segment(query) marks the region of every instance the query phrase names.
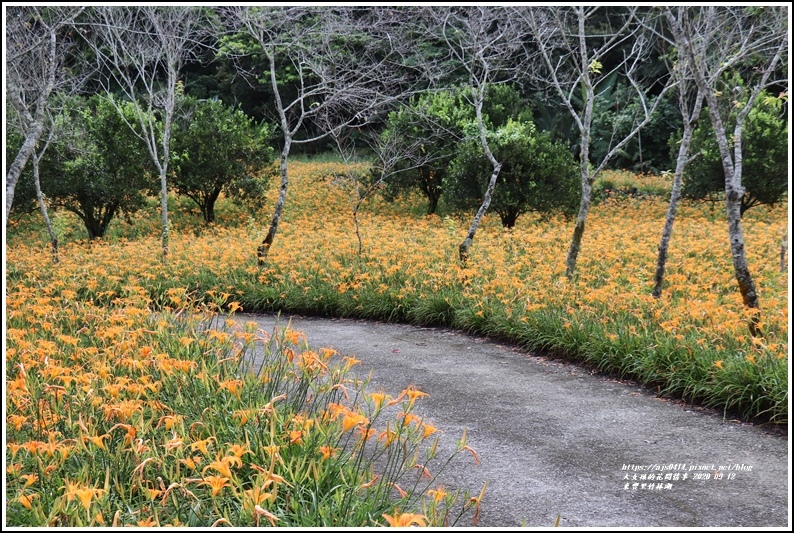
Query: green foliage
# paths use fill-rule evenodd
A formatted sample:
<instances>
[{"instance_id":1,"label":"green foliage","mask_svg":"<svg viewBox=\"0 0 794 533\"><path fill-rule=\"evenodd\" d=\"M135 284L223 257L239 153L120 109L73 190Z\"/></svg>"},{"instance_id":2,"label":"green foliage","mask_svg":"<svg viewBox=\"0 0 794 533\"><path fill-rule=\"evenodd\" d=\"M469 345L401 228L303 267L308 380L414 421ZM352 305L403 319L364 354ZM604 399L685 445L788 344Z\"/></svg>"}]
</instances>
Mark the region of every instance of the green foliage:
<instances>
[{"instance_id":1,"label":"green foliage","mask_svg":"<svg viewBox=\"0 0 794 533\"><path fill-rule=\"evenodd\" d=\"M789 184L788 173L788 124L776 107L776 98L763 93L745 121L742 138L742 185L747 189L741 201L741 213L759 205L772 206L786 198ZM683 187L683 195L688 198L699 199L714 197L725 190L725 175L715 134L707 109L704 109L692 139L692 153L698 156L686 168ZM728 132L732 133L736 122L737 106L726 90L720 104L729 117L725 124ZM728 139L733 152L733 141L732 137ZM670 150L677 150L677 145L673 144Z\"/></svg>"},{"instance_id":2,"label":"green foliage","mask_svg":"<svg viewBox=\"0 0 794 533\"><path fill-rule=\"evenodd\" d=\"M671 159L666 140L674 130L681 127L681 115L674 100L668 99L660 104L650 121L625 145L621 148L610 162L609 168L659 172L670 167L675 159ZM593 122L591 132L591 162L602 161L613 146L630 134L636 123L642 119L644 111L634 89L626 83L614 82L595 102L593 113Z\"/></svg>"},{"instance_id":3,"label":"green foliage","mask_svg":"<svg viewBox=\"0 0 794 533\"><path fill-rule=\"evenodd\" d=\"M487 135L489 145L495 157L502 165L492 197L490 208L499 214L504 227L512 228L521 214L532 211L546 215L554 211L560 211L566 214L575 213L580 197L578 166L569 149L562 143L552 142L549 134L545 132L538 133L531 123L508 120L506 125ZM478 137L471 137L459 144L458 153L452 165L448 187L450 203L461 208L472 208L481 204L493 169L490 162L483 152Z\"/></svg>"},{"instance_id":4,"label":"green foliage","mask_svg":"<svg viewBox=\"0 0 794 533\"><path fill-rule=\"evenodd\" d=\"M466 138L465 129L475 122L475 111L470 101L467 87L442 92L425 94L413 100L410 105L393 112L389 116L387 126L380 139L385 146L391 140L393 149L400 156L398 161L392 168L394 175L387 177L385 193L387 198L393 199L408 189L419 188L428 200L428 215L435 212L447 181L450 165L459 152L459 143ZM515 87L508 85L488 86L483 104L484 123L489 130L506 125L510 120L531 121L531 110Z\"/></svg>"},{"instance_id":5,"label":"green foliage","mask_svg":"<svg viewBox=\"0 0 794 533\"><path fill-rule=\"evenodd\" d=\"M258 125L240 110L226 106L220 101L207 100L201 101L189 100L185 115L175 123L173 142L173 176L171 182L178 193L191 199L199 208L206 223L213 223L215 219L214 205L221 193L226 192L254 210L261 206L267 185L266 178L257 173L274 159L274 150L267 144L274 130L266 124Z\"/></svg>"},{"instance_id":6,"label":"green foliage","mask_svg":"<svg viewBox=\"0 0 794 533\"><path fill-rule=\"evenodd\" d=\"M460 90L424 94L412 100L409 106L390 113L386 128L381 135L381 143L392 152L399 155L390 170L394 173L386 179L385 197L392 200L408 189L419 188L428 200L427 214L434 214L442 195L449 164L455 156L457 143L462 134L463 124L473 120L473 110L464 100ZM380 168L380 173L388 171Z\"/></svg>"},{"instance_id":7,"label":"green foliage","mask_svg":"<svg viewBox=\"0 0 794 533\"><path fill-rule=\"evenodd\" d=\"M40 166L40 181L43 194L48 198L53 208L63 208L76 214L84 223L89 239L103 237L115 215L133 213L144 205L146 192L150 185L149 177L153 170L151 160L136 132L129 125L135 126L138 122L130 105L123 103L113 103L97 94L89 98L75 97L69 99L62 112L54 121L58 139L45 153ZM21 189L24 204L33 189L32 169L29 164L20 181L26 183Z\"/></svg>"}]
</instances>

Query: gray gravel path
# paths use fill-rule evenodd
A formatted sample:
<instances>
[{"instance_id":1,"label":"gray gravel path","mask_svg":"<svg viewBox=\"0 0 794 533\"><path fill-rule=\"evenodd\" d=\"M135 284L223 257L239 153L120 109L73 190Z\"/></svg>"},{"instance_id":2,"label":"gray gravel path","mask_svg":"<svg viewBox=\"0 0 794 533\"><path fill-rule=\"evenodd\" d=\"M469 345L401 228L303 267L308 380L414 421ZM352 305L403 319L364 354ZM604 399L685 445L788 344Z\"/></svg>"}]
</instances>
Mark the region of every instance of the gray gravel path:
<instances>
[{"instance_id":1,"label":"gray gravel path","mask_svg":"<svg viewBox=\"0 0 794 533\"><path fill-rule=\"evenodd\" d=\"M446 486L467 488L476 494L487 481L478 527L549 527L559 513L561 527L666 527L791 528L790 448L787 434L724 418L722 414L660 399L636 385L611 380L575 366L452 330L352 320L237 314L239 321L256 320L265 331L272 331L276 322L304 332L313 348L330 347L363 361L357 372L365 376L372 372L371 388L382 388L393 397L411 384L430 395L417 403L419 413L443 431L442 440L449 451L466 428L469 445L479 454L480 464L475 466L469 454L458 456L441 475Z\"/></svg>"}]
</instances>

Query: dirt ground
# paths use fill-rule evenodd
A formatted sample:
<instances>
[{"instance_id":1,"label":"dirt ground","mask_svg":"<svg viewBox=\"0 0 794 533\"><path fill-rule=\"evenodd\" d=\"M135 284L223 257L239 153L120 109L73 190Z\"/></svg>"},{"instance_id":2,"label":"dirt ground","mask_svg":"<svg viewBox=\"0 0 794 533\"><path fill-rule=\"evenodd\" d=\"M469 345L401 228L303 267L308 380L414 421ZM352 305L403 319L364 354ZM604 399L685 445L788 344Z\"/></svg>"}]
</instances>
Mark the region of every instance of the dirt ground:
<instances>
[{"instance_id":1,"label":"dirt ground","mask_svg":"<svg viewBox=\"0 0 794 533\"><path fill-rule=\"evenodd\" d=\"M585 528L612 527L684 528L698 527L791 529L790 450L788 432L750 425L712 411L658 398L638 385L611 380L586 369L452 330L352 320L237 314L238 321L254 320L271 333L276 323L304 332L312 348L329 347L363 361L354 371L365 377L371 373L371 390L381 389L393 396L412 384L430 396L417 402L417 412L442 431L442 454L450 452L466 429L468 444L479 454L479 466L468 453L459 455L442 471L441 480L447 487L467 489L476 494L488 482L477 527L551 527L559 513L561 526ZM470 518L456 525L472 527Z\"/></svg>"}]
</instances>

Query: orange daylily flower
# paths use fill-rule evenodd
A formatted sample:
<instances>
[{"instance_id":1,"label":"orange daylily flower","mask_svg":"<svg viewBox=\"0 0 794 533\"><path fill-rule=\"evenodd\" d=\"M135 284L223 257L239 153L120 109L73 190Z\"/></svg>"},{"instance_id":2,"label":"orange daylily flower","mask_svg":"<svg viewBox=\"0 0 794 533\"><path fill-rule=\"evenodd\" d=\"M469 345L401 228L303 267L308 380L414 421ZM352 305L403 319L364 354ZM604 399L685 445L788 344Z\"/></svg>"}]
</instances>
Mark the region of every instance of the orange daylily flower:
<instances>
[{"instance_id":1,"label":"orange daylily flower","mask_svg":"<svg viewBox=\"0 0 794 533\"><path fill-rule=\"evenodd\" d=\"M435 503L437 504L447 496L447 493L441 485L436 489L431 489L427 491L428 495L432 497Z\"/></svg>"},{"instance_id":2,"label":"orange daylily flower","mask_svg":"<svg viewBox=\"0 0 794 533\"><path fill-rule=\"evenodd\" d=\"M39 479L38 475L34 474L24 474L19 477L24 480L25 480L25 488L29 487L33 484Z\"/></svg>"},{"instance_id":3,"label":"orange daylily flower","mask_svg":"<svg viewBox=\"0 0 794 533\"><path fill-rule=\"evenodd\" d=\"M172 450L177 449L184 444L183 440L175 432L172 437L164 446L166 452L170 452Z\"/></svg>"},{"instance_id":4,"label":"orange daylily flower","mask_svg":"<svg viewBox=\"0 0 794 533\"><path fill-rule=\"evenodd\" d=\"M229 485L230 478L226 477L212 475L203 478L202 485L207 485L211 487L212 495L214 498L221 492L223 488Z\"/></svg>"},{"instance_id":5,"label":"orange daylily flower","mask_svg":"<svg viewBox=\"0 0 794 533\"><path fill-rule=\"evenodd\" d=\"M39 493L31 493L29 494L21 494L17 499L18 502L23 505L26 509L31 510L32 508L32 501L40 497Z\"/></svg>"},{"instance_id":6,"label":"orange daylily flower","mask_svg":"<svg viewBox=\"0 0 794 533\"><path fill-rule=\"evenodd\" d=\"M319 449L322 455L324 460L326 460L330 458L331 457L336 457L337 453L337 449L330 446L321 446Z\"/></svg>"},{"instance_id":7,"label":"orange daylily flower","mask_svg":"<svg viewBox=\"0 0 794 533\"><path fill-rule=\"evenodd\" d=\"M423 439L426 439L431 435L438 431L437 428L430 424L424 423L422 424L423 432Z\"/></svg>"},{"instance_id":8,"label":"orange daylily flower","mask_svg":"<svg viewBox=\"0 0 794 533\"><path fill-rule=\"evenodd\" d=\"M109 433L104 433L106 434L95 436L87 436L86 439L90 441L95 445L101 449L106 450L103 440L110 437Z\"/></svg>"},{"instance_id":9,"label":"orange daylily flower","mask_svg":"<svg viewBox=\"0 0 794 533\"><path fill-rule=\"evenodd\" d=\"M229 450L235 457L241 458L245 454L251 454L252 452L248 450L247 445L235 444L229 444Z\"/></svg>"},{"instance_id":10,"label":"orange daylily flower","mask_svg":"<svg viewBox=\"0 0 794 533\"><path fill-rule=\"evenodd\" d=\"M253 511L255 506L260 504L272 497L272 492L266 492L265 487L260 486L256 486L251 489L246 490L243 492L244 496L244 508Z\"/></svg>"},{"instance_id":11,"label":"orange daylily flower","mask_svg":"<svg viewBox=\"0 0 794 533\"><path fill-rule=\"evenodd\" d=\"M393 515L383 514L382 517L385 518L389 526L394 527L408 527L414 525L422 527L426 526L427 517L421 514L407 513L400 513L399 511L395 510Z\"/></svg>"},{"instance_id":12,"label":"orange daylily flower","mask_svg":"<svg viewBox=\"0 0 794 533\"><path fill-rule=\"evenodd\" d=\"M215 440L215 437L211 436L203 440L193 442L190 446L191 447L191 451L200 450L203 454L207 455L208 453L207 447L211 441Z\"/></svg>"}]
</instances>

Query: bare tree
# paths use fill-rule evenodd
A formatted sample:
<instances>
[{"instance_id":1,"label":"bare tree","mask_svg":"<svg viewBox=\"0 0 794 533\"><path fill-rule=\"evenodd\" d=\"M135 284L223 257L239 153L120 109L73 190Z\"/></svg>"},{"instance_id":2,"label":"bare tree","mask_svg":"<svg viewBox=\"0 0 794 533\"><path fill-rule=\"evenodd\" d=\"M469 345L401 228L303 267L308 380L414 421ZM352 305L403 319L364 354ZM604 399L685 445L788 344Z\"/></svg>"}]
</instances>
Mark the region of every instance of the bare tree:
<instances>
[{"instance_id":1,"label":"bare tree","mask_svg":"<svg viewBox=\"0 0 794 533\"><path fill-rule=\"evenodd\" d=\"M563 6L559 7L528 8L522 11L541 56L533 73L534 82L556 95L572 117L580 134L580 166L582 195L573 235L566 261L566 277L573 278L592 198L592 187L597 176L624 145L630 141L649 121L666 93L674 84L673 77L643 79L640 74L643 63L649 61L650 41L637 12L638 8L626 7L616 28L610 25L617 17L607 17L598 28L591 22L603 7ZM600 161L592 161L590 153L594 103L600 95L597 89L598 81L614 73L620 73L631 85L642 112L636 119L630 132L624 136L613 136L610 147ZM610 67L603 66L607 56L615 56L622 51L623 56ZM657 84L655 96L650 96L649 87Z\"/></svg>"},{"instance_id":2,"label":"bare tree","mask_svg":"<svg viewBox=\"0 0 794 533\"><path fill-rule=\"evenodd\" d=\"M24 140L17 154L7 169L6 182L6 202L4 226L7 225L9 213L13 203L16 185L27 162L36 149L36 145L46 129L47 116L52 104L51 94L58 91L67 91L80 85L85 77L67 64L70 46L73 41L69 27L85 8L72 6L32 6L25 5L6 7L6 94L19 119L21 132Z\"/></svg>"},{"instance_id":3,"label":"bare tree","mask_svg":"<svg viewBox=\"0 0 794 533\"><path fill-rule=\"evenodd\" d=\"M376 156L370 172L371 179L363 181L358 172L351 170L351 163L356 159L357 149L351 134L353 130L329 130L345 165L347 181L351 184L354 194L352 212L357 240L359 258L363 253L363 246L358 215L362 205L372 194L384 187L393 177L400 173L414 171L431 165L441 157L432 151L425 148L429 138L404 138L399 131L388 129L379 134L372 131L363 134L363 140ZM430 135L455 135L455 133L440 128ZM419 110L412 110L417 112L416 120L432 120L432 118L421 115Z\"/></svg>"},{"instance_id":4,"label":"bare tree","mask_svg":"<svg viewBox=\"0 0 794 533\"><path fill-rule=\"evenodd\" d=\"M422 18L427 21L429 38L444 44L449 56L447 67L460 70L467 80L470 104L474 107L480 144L493 169L480 206L473 219L466 236L459 246L459 260L465 265L477 230L489 206L502 163L495 158L487 139L487 129L483 115L483 105L489 85L518 80L521 65L528 63L522 28L512 8L505 6L468 6L464 7L430 7L425 9Z\"/></svg>"},{"instance_id":5,"label":"bare tree","mask_svg":"<svg viewBox=\"0 0 794 533\"><path fill-rule=\"evenodd\" d=\"M167 195L167 183L172 125L183 88L178 78L185 63L196 56L205 45L202 41L206 19L201 8L189 6L162 6L148 5L135 7L109 6L96 6L92 12L94 19L92 23L93 37L90 41L100 63L104 76L100 81L114 103L113 91L120 90L133 106L140 130L130 125L145 144L159 172L162 228L162 246L163 258L167 258L169 247L169 229ZM120 102L117 107L124 118ZM156 121L159 113L161 122Z\"/></svg>"},{"instance_id":6,"label":"bare tree","mask_svg":"<svg viewBox=\"0 0 794 533\"><path fill-rule=\"evenodd\" d=\"M398 24L405 19L389 8L364 8L348 6L292 7L247 6L223 9L230 30L253 40L257 53L264 53L269 84L275 100L276 119L282 134L283 143L280 159L281 177L279 195L267 234L257 250L259 264L264 264L275 238L284 209L289 182L288 161L292 145L314 142L345 128L363 126L372 120L389 104L407 95L412 85L405 74L403 57L408 47ZM228 45L228 54L245 53L244 46ZM292 92L285 90L288 76L292 78ZM310 130L311 124L322 128Z\"/></svg>"},{"instance_id":7,"label":"bare tree","mask_svg":"<svg viewBox=\"0 0 794 533\"><path fill-rule=\"evenodd\" d=\"M706 102L719 149L725 176L725 197L731 252L735 274L745 307L752 312L749 327L752 335L761 335L760 309L756 287L747 264L741 218L741 200L745 191L742 185L742 140L743 126L761 91L773 84L784 81L774 79L773 75L781 64L788 45L787 7L754 6L732 7L728 6L688 7L681 6L676 8L665 8L664 13L681 54L690 62L694 79ZM735 126L732 132L727 131L726 118L721 115L717 99L717 84L724 73L732 70L743 70L747 89L737 86L734 107L738 109Z\"/></svg>"}]
</instances>

